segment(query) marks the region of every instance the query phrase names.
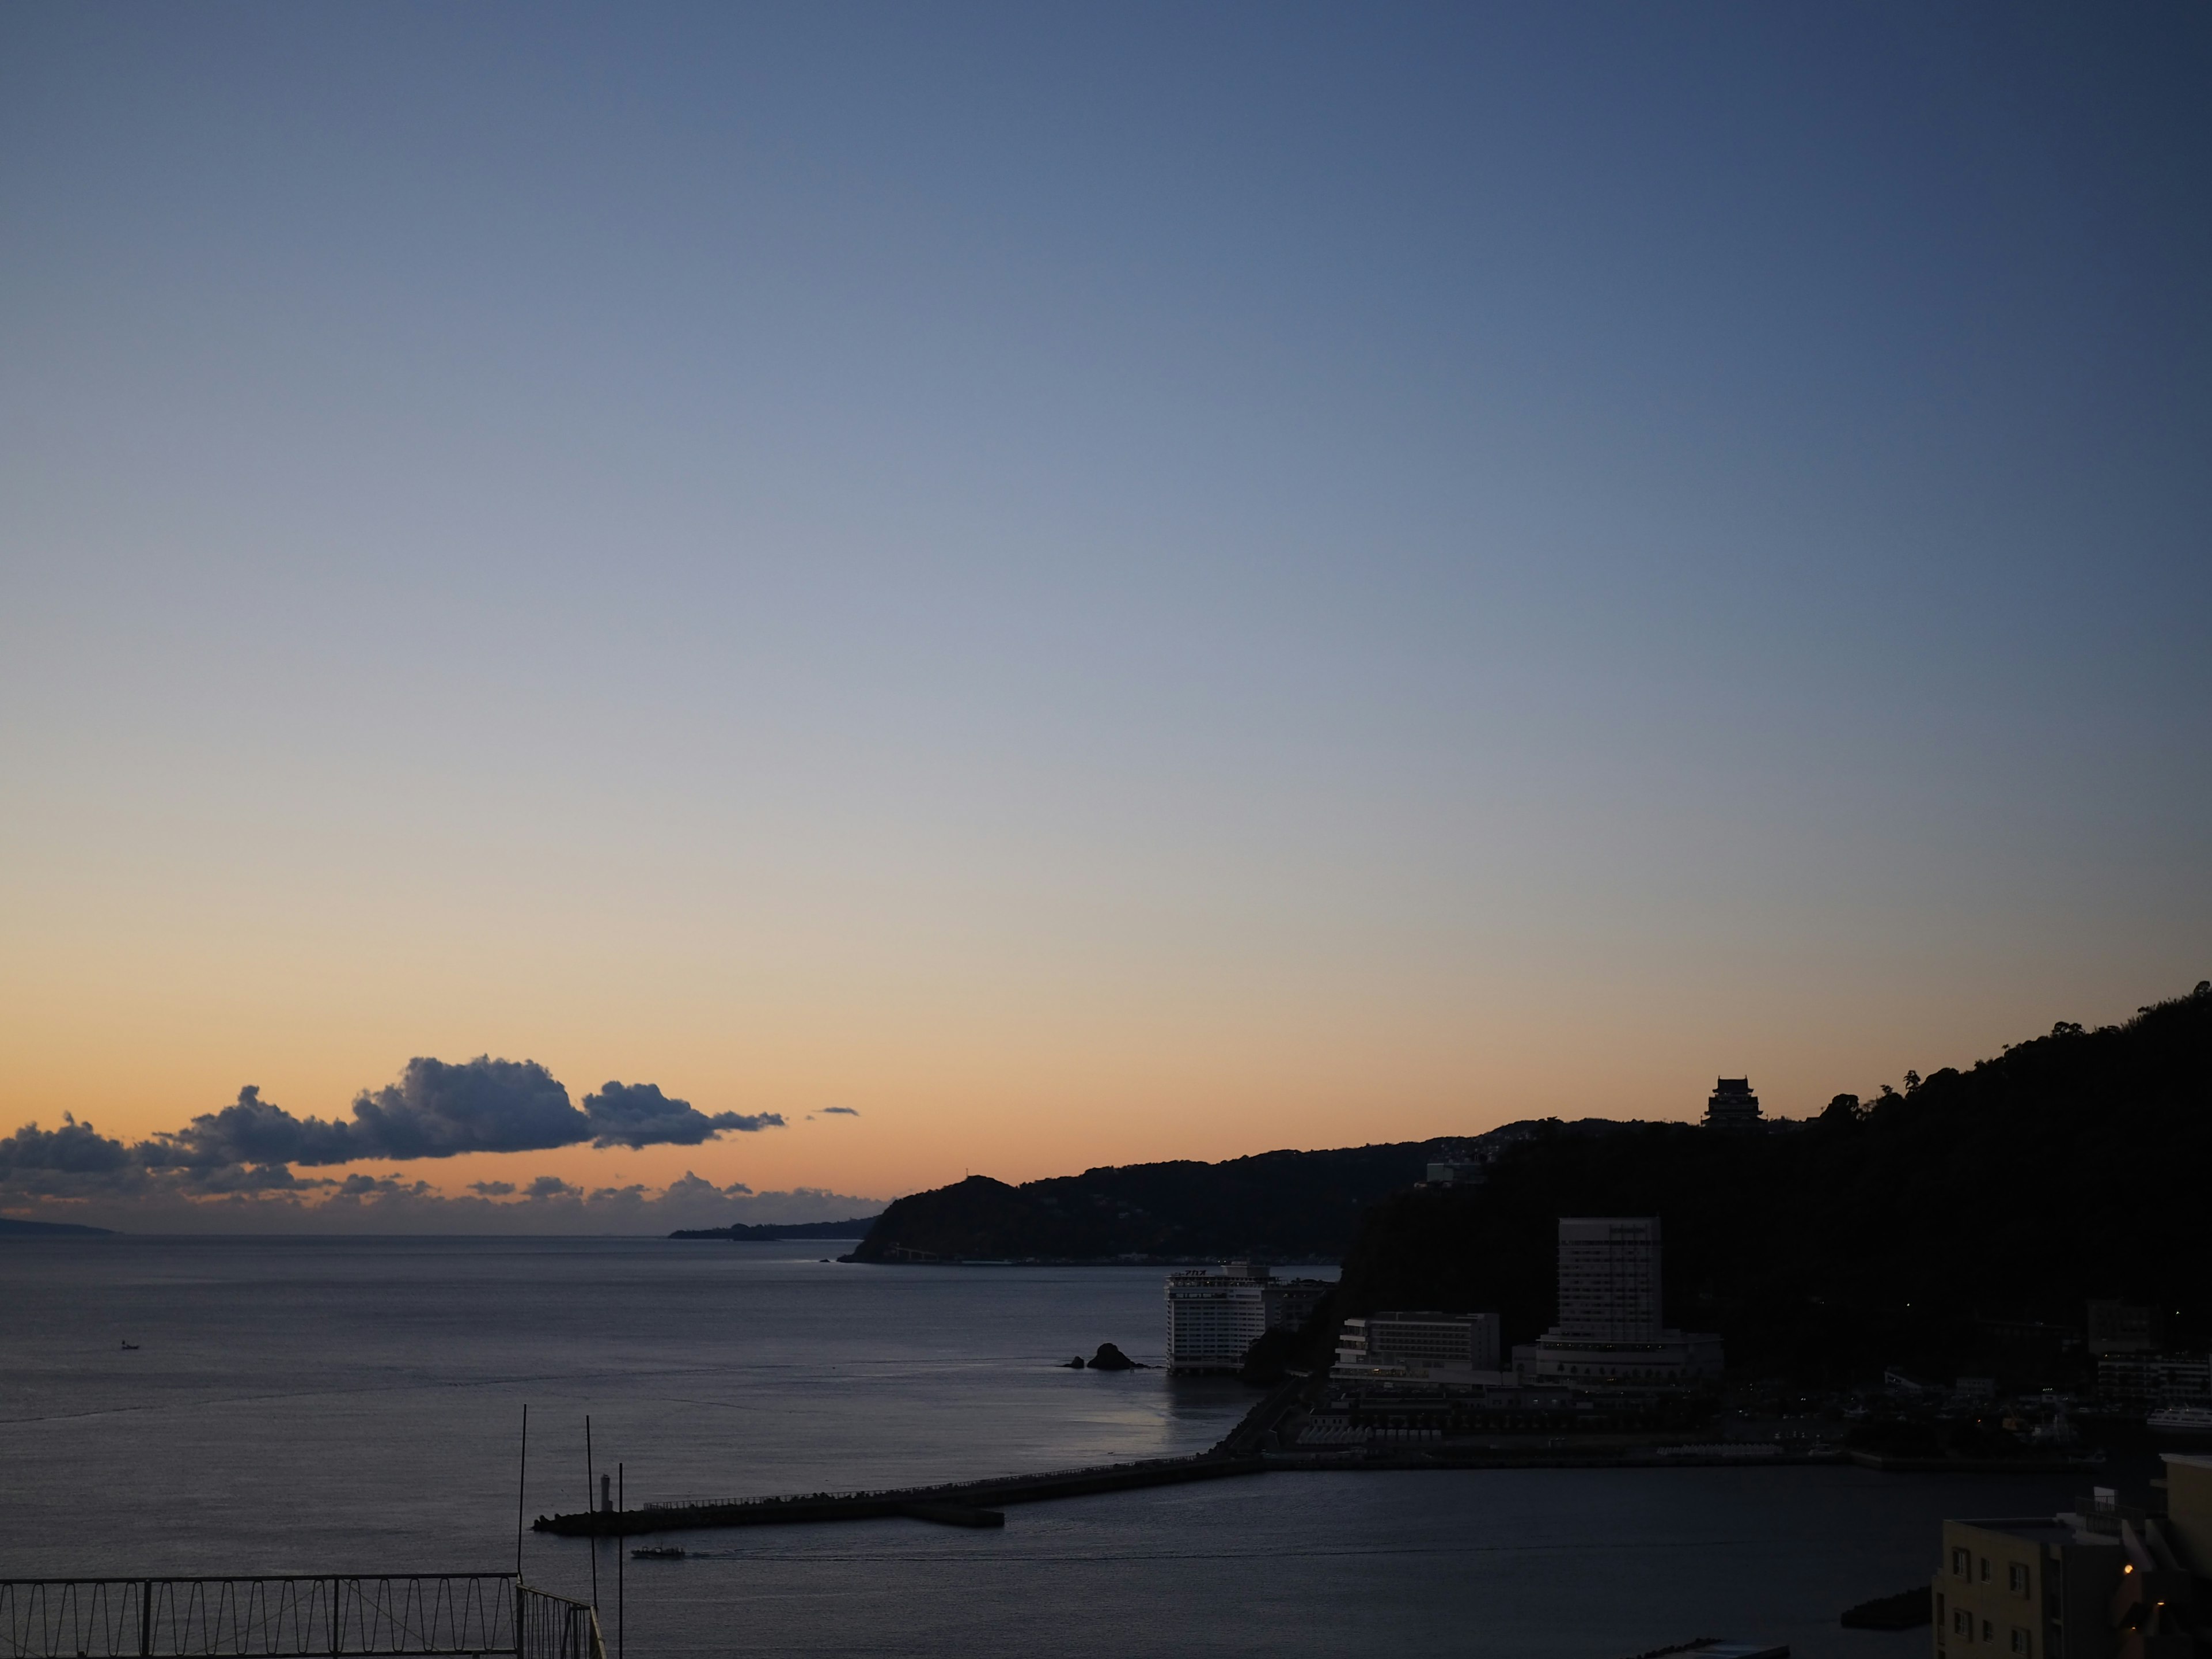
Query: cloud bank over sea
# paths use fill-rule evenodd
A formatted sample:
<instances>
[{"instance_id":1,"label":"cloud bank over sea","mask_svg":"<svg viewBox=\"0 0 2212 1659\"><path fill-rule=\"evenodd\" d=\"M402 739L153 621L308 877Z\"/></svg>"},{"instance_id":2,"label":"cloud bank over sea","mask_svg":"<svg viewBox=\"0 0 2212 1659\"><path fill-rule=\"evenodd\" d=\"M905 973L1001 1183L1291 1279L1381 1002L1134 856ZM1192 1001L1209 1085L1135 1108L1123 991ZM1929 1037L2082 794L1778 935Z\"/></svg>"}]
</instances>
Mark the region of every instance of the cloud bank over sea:
<instances>
[{"instance_id":1,"label":"cloud bank over sea","mask_svg":"<svg viewBox=\"0 0 2212 1659\"><path fill-rule=\"evenodd\" d=\"M210 1195L191 1195L173 1184L58 1201L0 1188L0 1207L18 1218L75 1222L141 1233L307 1233L345 1234L652 1236L684 1228L840 1220L877 1215L887 1201L809 1187L756 1193L741 1182L720 1186L689 1171L662 1189L640 1184L590 1188L545 1174L523 1181L475 1182L470 1193L451 1196L398 1174L354 1174L335 1182Z\"/></svg>"},{"instance_id":2,"label":"cloud bank over sea","mask_svg":"<svg viewBox=\"0 0 2212 1659\"><path fill-rule=\"evenodd\" d=\"M0 1141L0 1206L39 1218L72 1219L134 1231L290 1231L465 1232L638 1232L744 1223L841 1219L879 1210L882 1201L808 1188L760 1194L741 1182L720 1187L690 1171L663 1188L636 1183L587 1188L552 1175L471 1182L466 1194L447 1195L428 1181L393 1172L301 1175L295 1169L440 1159L469 1154L541 1152L586 1145L601 1149L690 1145L787 1126L781 1113L703 1112L653 1085L610 1081L574 1105L565 1087L539 1063L482 1057L455 1064L421 1056L410 1060L397 1082L356 1095L349 1120L297 1116L246 1085L232 1104L131 1144L64 1114L58 1128L29 1122Z\"/></svg>"}]
</instances>

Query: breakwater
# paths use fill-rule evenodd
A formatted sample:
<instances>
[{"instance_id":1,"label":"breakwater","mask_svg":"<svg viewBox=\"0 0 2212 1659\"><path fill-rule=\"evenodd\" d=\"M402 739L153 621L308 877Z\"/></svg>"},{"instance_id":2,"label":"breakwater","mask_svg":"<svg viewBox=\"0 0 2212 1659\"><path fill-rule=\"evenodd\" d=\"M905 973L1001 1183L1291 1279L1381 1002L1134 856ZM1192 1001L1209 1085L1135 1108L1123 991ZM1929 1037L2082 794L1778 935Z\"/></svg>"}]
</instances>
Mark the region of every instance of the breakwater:
<instances>
[{"instance_id":1,"label":"breakwater","mask_svg":"<svg viewBox=\"0 0 2212 1659\"><path fill-rule=\"evenodd\" d=\"M538 1517L534 1530L568 1536L626 1536L677 1530L897 1517L918 1518L958 1525L994 1525L985 1516L1000 1506L1259 1474L1270 1466L1261 1454L1267 1436L1310 1381L1295 1376L1270 1390L1223 1439L1204 1453L1138 1462L887 1490L643 1506L637 1510L586 1511Z\"/></svg>"},{"instance_id":2,"label":"breakwater","mask_svg":"<svg viewBox=\"0 0 2212 1659\"><path fill-rule=\"evenodd\" d=\"M1753 1460L1706 1453L1705 1448L1583 1447L1545 1444L1513 1447L1373 1446L1314 1451L1217 1449L1194 1455L1112 1466L896 1489L648 1506L633 1510L567 1513L538 1518L535 1530L569 1536L622 1536L691 1529L905 1517L960 1525L994 1525L989 1513L1006 1505L1273 1472L1322 1473L1543 1468L1680 1468L1690 1467L1774 1468L1844 1464L1855 1461L1840 1452L1787 1453Z\"/></svg>"},{"instance_id":3,"label":"breakwater","mask_svg":"<svg viewBox=\"0 0 2212 1659\"><path fill-rule=\"evenodd\" d=\"M1224 1454L1218 1449L1189 1456L1076 1470L842 1494L830 1493L650 1506L621 1511L580 1512L538 1517L533 1529L562 1535L627 1536L668 1531L909 1516L939 1519L927 1511L988 1511L1005 1505L1258 1474L1267 1467L1257 1455Z\"/></svg>"},{"instance_id":4,"label":"breakwater","mask_svg":"<svg viewBox=\"0 0 2212 1659\"><path fill-rule=\"evenodd\" d=\"M1771 1456L1745 1457L1706 1446L1579 1446L1553 1443L1516 1446L1368 1446L1322 1450L1217 1449L1189 1456L1083 1469L879 1491L650 1506L634 1510L570 1513L538 1518L536 1530L565 1535L621 1536L687 1529L902 1517L969 1526L998 1525L993 1511L1006 1505L1271 1472L1326 1473L1515 1469L1860 1467L1887 1471L1904 1468L2006 1474L2080 1472L2082 1460L1929 1461L1908 1462L1829 1449L1778 1451Z\"/></svg>"}]
</instances>

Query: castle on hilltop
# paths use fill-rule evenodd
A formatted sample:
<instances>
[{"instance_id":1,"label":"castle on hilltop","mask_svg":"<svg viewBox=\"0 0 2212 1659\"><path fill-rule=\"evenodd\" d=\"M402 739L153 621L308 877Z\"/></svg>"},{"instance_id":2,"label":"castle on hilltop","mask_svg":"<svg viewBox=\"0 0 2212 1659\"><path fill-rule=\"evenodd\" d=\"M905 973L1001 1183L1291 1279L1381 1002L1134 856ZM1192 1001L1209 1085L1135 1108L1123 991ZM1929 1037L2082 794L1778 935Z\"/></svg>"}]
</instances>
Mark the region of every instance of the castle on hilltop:
<instances>
[{"instance_id":1,"label":"castle on hilltop","mask_svg":"<svg viewBox=\"0 0 2212 1659\"><path fill-rule=\"evenodd\" d=\"M1752 1091L1747 1078L1731 1079L1723 1077L1717 1079L1716 1089L1709 1098L1704 1120L1705 1127L1730 1128L1757 1127L1764 1122L1758 1097Z\"/></svg>"}]
</instances>

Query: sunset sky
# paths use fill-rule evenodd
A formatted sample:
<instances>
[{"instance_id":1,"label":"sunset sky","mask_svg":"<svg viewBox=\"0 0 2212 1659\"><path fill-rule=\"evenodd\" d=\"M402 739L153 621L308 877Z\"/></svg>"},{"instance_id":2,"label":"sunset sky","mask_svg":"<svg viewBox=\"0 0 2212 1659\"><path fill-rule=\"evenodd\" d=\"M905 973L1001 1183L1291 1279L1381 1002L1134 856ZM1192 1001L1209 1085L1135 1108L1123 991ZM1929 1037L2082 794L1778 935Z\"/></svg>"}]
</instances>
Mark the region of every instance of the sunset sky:
<instances>
[{"instance_id":1,"label":"sunset sky","mask_svg":"<svg viewBox=\"0 0 2212 1659\"><path fill-rule=\"evenodd\" d=\"M0 19L0 1133L75 1118L131 1145L258 1095L294 1117L340 1121L416 1060L537 1061L575 1104L613 1080L765 1125L601 1147L556 1124L536 1148L292 1166L299 1177L662 1189L678 1179L876 1200L960 1178L1472 1132L1529 1115L1692 1117L1723 1072L1792 1116L2075 1020L2100 1024L2212 975L2212 15L2200 7L386 6L9 6ZM133 1190L35 1163L21 1139L0 1211L131 1224ZM215 1180L142 1199L162 1226L226 1189ZM333 1188L234 1202L280 1221Z\"/></svg>"}]
</instances>

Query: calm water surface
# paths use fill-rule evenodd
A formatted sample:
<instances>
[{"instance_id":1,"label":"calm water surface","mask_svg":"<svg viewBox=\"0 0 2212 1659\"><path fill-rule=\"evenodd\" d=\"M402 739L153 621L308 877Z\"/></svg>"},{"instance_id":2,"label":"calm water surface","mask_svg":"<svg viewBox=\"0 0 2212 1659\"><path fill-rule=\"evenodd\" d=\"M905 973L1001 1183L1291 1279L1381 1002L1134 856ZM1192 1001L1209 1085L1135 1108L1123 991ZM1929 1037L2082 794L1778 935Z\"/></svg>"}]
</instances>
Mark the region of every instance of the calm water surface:
<instances>
[{"instance_id":1,"label":"calm water surface","mask_svg":"<svg viewBox=\"0 0 2212 1659\"><path fill-rule=\"evenodd\" d=\"M584 1505L586 1413L601 1468L626 1464L629 1501L848 1489L1182 1452L1211 1444L1255 1397L1236 1382L1058 1369L1105 1340L1157 1360L1164 1333L1158 1269L878 1268L819 1261L845 1247L653 1240L0 1240L0 1576L510 1569L514 1562L519 1416L531 1405L530 1514ZM1924 1577L1944 1515L2049 1512L2069 1497L2064 1480L1882 1476L1835 1469L1288 1474L1012 1509L1003 1532L972 1533L901 1521L677 1535L686 1561L627 1564L626 1647L641 1659L784 1654L1183 1654L1505 1653L1608 1659L1701 1632L1787 1640L1799 1656L1920 1655L1928 1638L1841 1632L1840 1607ZM548 1588L588 1594L589 1547L531 1534L524 1571ZM614 1553L601 1547L599 1593L612 1636Z\"/></svg>"}]
</instances>

